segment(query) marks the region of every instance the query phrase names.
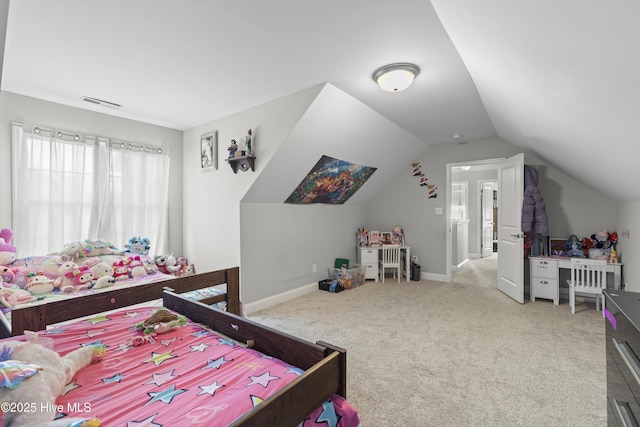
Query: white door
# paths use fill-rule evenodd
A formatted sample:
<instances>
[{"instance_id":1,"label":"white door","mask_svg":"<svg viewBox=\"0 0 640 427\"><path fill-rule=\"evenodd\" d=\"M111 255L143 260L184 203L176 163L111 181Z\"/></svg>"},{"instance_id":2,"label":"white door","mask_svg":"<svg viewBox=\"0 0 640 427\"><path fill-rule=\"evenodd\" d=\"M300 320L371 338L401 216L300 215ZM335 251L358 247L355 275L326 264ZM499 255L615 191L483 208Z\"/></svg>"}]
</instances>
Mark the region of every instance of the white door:
<instances>
[{"instance_id":1,"label":"white door","mask_svg":"<svg viewBox=\"0 0 640 427\"><path fill-rule=\"evenodd\" d=\"M523 184L524 154L520 153L500 163L498 171L499 188L498 195L498 279L497 288L519 303L524 303L524 263L523 234L521 230L521 218L523 195Z\"/></svg>"},{"instance_id":2,"label":"white door","mask_svg":"<svg viewBox=\"0 0 640 427\"><path fill-rule=\"evenodd\" d=\"M481 191L481 220L482 246L481 257L487 257L493 254L493 224L494 220L493 215L493 185L489 183L483 183Z\"/></svg>"}]
</instances>

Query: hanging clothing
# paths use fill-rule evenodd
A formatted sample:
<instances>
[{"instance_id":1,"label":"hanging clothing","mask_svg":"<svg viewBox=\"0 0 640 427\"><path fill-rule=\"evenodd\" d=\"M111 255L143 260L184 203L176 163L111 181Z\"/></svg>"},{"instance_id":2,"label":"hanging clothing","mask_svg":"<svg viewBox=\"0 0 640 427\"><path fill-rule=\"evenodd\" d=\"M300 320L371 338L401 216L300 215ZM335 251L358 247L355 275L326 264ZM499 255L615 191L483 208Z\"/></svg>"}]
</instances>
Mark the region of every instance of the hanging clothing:
<instances>
[{"instance_id":1,"label":"hanging clothing","mask_svg":"<svg viewBox=\"0 0 640 427\"><path fill-rule=\"evenodd\" d=\"M549 229L548 218L546 210L546 204L537 186L538 182L538 171L533 167L525 165L524 176L525 188L523 196L523 201L521 225L521 230L526 234L531 237L532 248L532 255L538 255L541 243L545 240L544 237L549 236Z\"/></svg>"}]
</instances>

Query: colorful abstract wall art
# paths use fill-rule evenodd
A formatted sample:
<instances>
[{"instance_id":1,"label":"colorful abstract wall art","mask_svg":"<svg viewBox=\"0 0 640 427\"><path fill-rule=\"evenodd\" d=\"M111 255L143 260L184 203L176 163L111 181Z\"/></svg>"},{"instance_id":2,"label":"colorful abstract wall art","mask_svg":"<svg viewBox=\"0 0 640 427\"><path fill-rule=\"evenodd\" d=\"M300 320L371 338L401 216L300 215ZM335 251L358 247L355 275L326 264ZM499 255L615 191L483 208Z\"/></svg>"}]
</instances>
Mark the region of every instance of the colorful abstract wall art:
<instances>
[{"instance_id":1,"label":"colorful abstract wall art","mask_svg":"<svg viewBox=\"0 0 640 427\"><path fill-rule=\"evenodd\" d=\"M327 204L343 204L358 190L378 168L363 166L323 155L303 180L287 199L284 203L297 204L322 203Z\"/></svg>"}]
</instances>

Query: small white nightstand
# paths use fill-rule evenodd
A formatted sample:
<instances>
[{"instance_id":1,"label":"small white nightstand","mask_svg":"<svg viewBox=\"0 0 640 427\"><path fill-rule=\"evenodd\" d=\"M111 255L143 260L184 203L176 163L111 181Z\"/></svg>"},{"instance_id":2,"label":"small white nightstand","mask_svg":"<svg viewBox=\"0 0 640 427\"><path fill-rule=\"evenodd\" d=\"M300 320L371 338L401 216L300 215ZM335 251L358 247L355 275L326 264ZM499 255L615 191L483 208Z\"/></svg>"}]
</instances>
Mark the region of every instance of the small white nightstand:
<instances>
[{"instance_id":1,"label":"small white nightstand","mask_svg":"<svg viewBox=\"0 0 640 427\"><path fill-rule=\"evenodd\" d=\"M530 298L533 303L537 297L538 298L553 300L555 305L559 305L559 294L558 269L557 260L553 259L545 258L530 257Z\"/></svg>"}]
</instances>

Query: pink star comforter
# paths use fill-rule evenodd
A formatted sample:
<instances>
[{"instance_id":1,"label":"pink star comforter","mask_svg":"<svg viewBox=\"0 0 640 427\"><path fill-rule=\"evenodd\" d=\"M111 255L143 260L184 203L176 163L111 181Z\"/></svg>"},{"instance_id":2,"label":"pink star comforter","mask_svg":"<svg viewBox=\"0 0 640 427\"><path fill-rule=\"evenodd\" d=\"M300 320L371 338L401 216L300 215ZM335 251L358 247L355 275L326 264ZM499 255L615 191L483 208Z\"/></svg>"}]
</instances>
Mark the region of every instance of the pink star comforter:
<instances>
[{"instance_id":1,"label":"pink star comforter","mask_svg":"<svg viewBox=\"0 0 640 427\"><path fill-rule=\"evenodd\" d=\"M142 336L134 329L135 324L149 317L157 307L132 310L123 310L47 330L46 337L54 338L54 350L62 355L83 345L102 344L108 346L103 360L80 371L66 387L56 403L62 410L58 416L97 417L102 421L102 426L149 426L153 427L194 425L225 426L301 374L300 369L251 349L244 348L237 343L189 321L184 325L134 347L134 338ZM341 396L334 395L308 417L300 426L360 426L357 412Z\"/></svg>"}]
</instances>

